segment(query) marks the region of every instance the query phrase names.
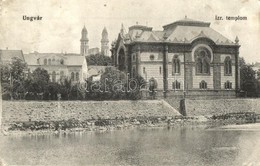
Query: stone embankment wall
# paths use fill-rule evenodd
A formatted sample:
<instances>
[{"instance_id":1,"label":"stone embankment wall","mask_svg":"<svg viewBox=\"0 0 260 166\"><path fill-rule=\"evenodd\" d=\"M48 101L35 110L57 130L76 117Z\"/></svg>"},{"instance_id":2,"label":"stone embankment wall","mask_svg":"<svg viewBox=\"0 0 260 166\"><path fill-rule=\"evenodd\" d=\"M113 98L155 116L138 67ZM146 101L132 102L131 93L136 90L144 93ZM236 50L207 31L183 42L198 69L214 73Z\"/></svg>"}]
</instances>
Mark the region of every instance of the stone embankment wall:
<instances>
[{"instance_id":1,"label":"stone embankment wall","mask_svg":"<svg viewBox=\"0 0 260 166\"><path fill-rule=\"evenodd\" d=\"M73 119L79 120L96 119L107 119L124 118L128 118L140 116L152 117L173 116L180 115L178 111L171 107L168 103L163 100L140 100L138 101L59 101L61 102L55 101L3 101L3 115L2 119L3 123L21 122L32 121L55 121Z\"/></svg>"},{"instance_id":2,"label":"stone embankment wall","mask_svg":"<svg viewBox=\"0 0 260 166\"><path fill-rule=\"evenodd\" d=\"M185 104L186 112L187 116L191 116L210 115L219 115L227 113L244 112L254 112L258 114L260 114L260 99L242 99L236 98L238 99L225 99L203 100L199 100L193 99L195 100L187 99L185 100Z\"/></svg>"}]
</instances>

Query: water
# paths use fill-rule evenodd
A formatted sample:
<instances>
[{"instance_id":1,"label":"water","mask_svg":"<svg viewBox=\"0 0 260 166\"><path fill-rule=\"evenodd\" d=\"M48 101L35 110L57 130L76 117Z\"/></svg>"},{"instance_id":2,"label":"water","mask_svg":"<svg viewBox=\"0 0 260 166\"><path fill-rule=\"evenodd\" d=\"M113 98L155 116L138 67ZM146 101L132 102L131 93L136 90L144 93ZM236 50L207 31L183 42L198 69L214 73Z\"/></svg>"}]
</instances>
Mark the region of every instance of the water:
<instances>
[{"instance_id":1,"label":"water","mask_svg":"<svg viewBox=\"0 0 260 166\"><path fill-rule=\"evenodd\" d=\"M256 165L260 165L260 130L253 130L249 131L243 130L214 130L196 129L152 128L146 129L133 129L101 132L93 132L62 134L51 134L34 136L30 135L24 136L10 136L0 137L0 157L9 165L100 165L167 165L194 165L198 166L207 165L222 165L220 166L234 165L234 166L251 164Z\"/></svg>"}]
</instances>

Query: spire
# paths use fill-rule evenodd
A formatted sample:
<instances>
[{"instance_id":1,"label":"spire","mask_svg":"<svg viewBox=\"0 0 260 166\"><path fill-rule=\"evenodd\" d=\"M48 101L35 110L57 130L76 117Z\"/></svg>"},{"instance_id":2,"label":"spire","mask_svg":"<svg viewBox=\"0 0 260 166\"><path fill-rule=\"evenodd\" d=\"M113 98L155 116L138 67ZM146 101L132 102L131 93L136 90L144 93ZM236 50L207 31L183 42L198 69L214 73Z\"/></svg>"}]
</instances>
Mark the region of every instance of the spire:
<instances>
[{"instance_id":1,"label":"spire","mask_svg":"<svg viewBox=\"0 0 260 166\"><path fill-rule=\"evenodd\" d=\"M108 33L106 28L105 26L102 32L102 38L101 42L104 41L108 41Z\"/></svg>"},{"instance_id":2,"label":"spire","mask_svg":"<svg viewBox=\"0 0 260 166\"><path fill-rule=\"evenodd\" d=\"M86 28L84 24L83 30L82 28L82 33L86 33L87 34L88 33Z\"/></svg>"},{"instance_id":3,"label":"spire","mask_svg":"<svg viewBox=\"0 0 260 166\"><path fill-rule=\"evenodd\" d=\"M237 44L239 43L239 39L238 36L236 36L235 41L236 45Z\"/></svg>"},{"instance_id":4,"label":"spire","mask_svg":"<svg viewBox=\"0 0 260 166\"><path fill-rule=\"evenodd\" d=\"M107 35L108 33L106 28L105 26L102 32L102 35Z\"/></svg>"},{"instance_id":5,"label":"spire","mask_svg":"<svg viewBox=\"0 0 260 166\"><path fill-rule=\"evenodd\" d=\"M109 43L108 34L106 27L105 26L102 32L101 47L101 54L102 54L106 56L108 56L109 52L109 48L108 43Z\"/></svg>"},{"instance_id":6,"label":"spire","mask_svg":"<svg viewBox=\"0 0 260 166\"><path fill-rule=\"evenodd\" d=\"M121 25L120 33L123 37L124 35L124 27L123 22Z\"/></svg>"},{"instance_id":7,"label":"spire","mask_svg":"<svg viewBox=\"0 0 260 166\"><path fill-rule=\"evenodd\" d=\"M84 26L81 33L81 41L84 41L82 40L88 41L87 33L88 34L86 27L85 26L84 24Z\"/></svg>"},{"instance_id":8,"label":"spire","mask_svg":"<svg viewBox=\"0 0 260 166\"><path fill-rule=\"evenodd\" d=\"M83 56L87 56L88 54L88 47L89 49L88 44L88 40L89 42L87 35L88 33L86 28L85 25L84 26L81 32L81 37L80 41L81 45L80 46L80 54Z\"/></svg>"}]
</instances>

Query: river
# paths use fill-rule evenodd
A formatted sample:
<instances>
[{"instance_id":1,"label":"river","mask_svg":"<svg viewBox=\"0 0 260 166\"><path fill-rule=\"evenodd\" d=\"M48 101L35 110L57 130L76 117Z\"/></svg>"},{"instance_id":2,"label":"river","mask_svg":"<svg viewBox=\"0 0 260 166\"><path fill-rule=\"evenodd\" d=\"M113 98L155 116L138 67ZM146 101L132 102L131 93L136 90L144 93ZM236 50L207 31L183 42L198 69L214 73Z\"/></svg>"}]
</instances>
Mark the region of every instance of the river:
<instances>
[{"instance_id":1,"label":"river","mask_svg":"<svg viewBox=\"0 0 260 166\"><path fill-rule=\"evenodd\" d=\"M237 130L214 129L170 128L136 128L132 129L98 132L88 132L80 133L80 132L65 134L47 134L43 135L5 136L0 136L0 156L6 165L68 165L72 166L85 165L145 165L149 166L154 165L172 165L181 166L192 165L196 166L211 165L218 165L223 166L232 165L236 166L241 165L260 165L260 130Z\"/></svg>"}]
</instances>

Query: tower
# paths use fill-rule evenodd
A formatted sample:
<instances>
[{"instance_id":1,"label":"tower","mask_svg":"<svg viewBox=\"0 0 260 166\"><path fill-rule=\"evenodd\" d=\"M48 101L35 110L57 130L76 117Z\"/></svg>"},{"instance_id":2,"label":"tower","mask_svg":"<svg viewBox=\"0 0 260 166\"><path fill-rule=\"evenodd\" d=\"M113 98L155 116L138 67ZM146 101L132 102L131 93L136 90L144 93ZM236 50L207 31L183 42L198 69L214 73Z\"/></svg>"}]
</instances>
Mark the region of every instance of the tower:
<instances>
[{"instance_id":1,"label":"tower","mask_svg":"<svg viewBox=\"0 0 260 166\"><path fill-rule=\"evenodd\" d=\"M102 32L101 47L101 54L107 56L109 55L109 48L108 44L109 42L108 37L108 33L106 28L105 26Z\"/></svg>"},{"instance_id":2,"label":"tower","mask_svg":"<svg viewBox=\"0 0 260 166\"><path fill-rule=\"evenodd\" d=\"M88 34L86 27L84 26L81 33L81 37L80 42L81 42L80 51L80 55L85 56L89 55L88 54L88 50L89 46L88 45L88 41L89 41L87 37L87 32Z\"/></svg>"}]
</instances>

